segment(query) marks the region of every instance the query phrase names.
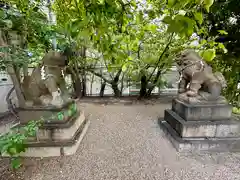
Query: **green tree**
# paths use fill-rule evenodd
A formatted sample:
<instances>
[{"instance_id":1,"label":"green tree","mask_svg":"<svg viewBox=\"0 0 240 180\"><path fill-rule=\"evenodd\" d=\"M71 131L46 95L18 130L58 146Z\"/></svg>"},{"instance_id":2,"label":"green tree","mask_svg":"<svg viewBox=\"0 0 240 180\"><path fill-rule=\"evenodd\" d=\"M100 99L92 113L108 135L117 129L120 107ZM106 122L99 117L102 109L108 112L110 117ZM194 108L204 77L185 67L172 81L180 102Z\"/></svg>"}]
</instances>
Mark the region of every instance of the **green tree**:
<instances>
[{"instance_id":1,"label":"green tree","mask_svg":"<svg viewBox=\"0 0 240 180\"><path fill-rule=\"evenodd\" d=\"M240 82L240 74L239 76L240 68L240 53L239 49L240 43L240 15L239 17L240 9L240 5L237 1L231 0L224 1L216 0L211 8L212 13L206 14L205 19L205 25L209 27L208 32L205 36L209 38L217 36L216 41L224 44L227 50L227 54L218 54L218 58L213 63L213 67L217 70L223 73L227 81L228 85L226 89L225 94L229 101L238 106L240 102L240 89L238 89L238 85Z\"/></svg>"},{"instance_id":2,"label":"green tree","mask_svg":"<svg viewBox=\"0 0 240 180\"><path fill-rule=\"evenodd\" d=\"M22 67L23 69L24 76L28 76L28 65L35 61L39 61L40 57L39 56L43 55L44 51L49 49L50 42L49 37L51 36L52 32L51 26L48 25L46 16L41 9L42 5L39 1L28 1L12 0L10 1L2 1L1 4L2 8L0 10L0 36L1 64L1 69L6 69L11 76L16 90L20 105L23 106L24 102L24 96L21 89L20 80L20 72Z\"/></svg>"}]
</instances>

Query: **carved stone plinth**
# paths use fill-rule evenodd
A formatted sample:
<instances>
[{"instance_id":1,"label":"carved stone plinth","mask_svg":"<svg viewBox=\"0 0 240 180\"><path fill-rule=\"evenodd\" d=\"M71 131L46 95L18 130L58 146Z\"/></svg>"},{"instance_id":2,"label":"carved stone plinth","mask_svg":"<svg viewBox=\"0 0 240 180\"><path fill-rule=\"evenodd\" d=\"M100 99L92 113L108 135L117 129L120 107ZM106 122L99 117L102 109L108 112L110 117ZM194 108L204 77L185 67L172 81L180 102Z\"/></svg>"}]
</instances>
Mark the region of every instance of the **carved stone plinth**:
<instances>
[{"instance_id":1,"label":"carved stone plinth","mask_svg":"<svg viewBox=\"0 0 240 180\"><path fill-rule=\"evenodd\" d=\"M214 102L210 102L203 104L191 104L181 101L178 99L174 99L172 103L172 110L178 114L181 117L187 121L191 120L191 121L210 120L225 120L231 118L232 110L232 106L228 104L224 103L221 103L217 104Z\"/></svg>"},{"instance_id":2,"label":"carved stone plinth","mask_svg":"<svg viewBox=\"0 0 240 180\"><path fill-rule=\"evenodd\" d=\"M232 151L240 151L240 122L238 118L232 116L231 111L231 106L227 104L196 104L194 105L183 102L178 99L174 99L172 105L172 110L165 110L164 118L159 120L160 127L162 128L168 138L172 143L177 150L181 152L198 151L213 151L217 152Z\"/></svg>"},{"instance_id":3,"label":"carved stone plinth","mask_svg":"<svg viewBox=\"0 0 240 180\"><path fill-rule=\"evenodd\" d=\"M79 145L87 131L88 127L90 123L88 119L86 119L83 111L80 111L76 106L76 110L72 113L68 114L69 112L69 108L74 102L66 104L61 108L43 108L38 107L23 109L19 112L19 116L21 120L20 126L26 124L29 120L40 119L42 116L44 120L37 133L36 137L29 138L26 144L28 148L24 153L20 154L20 156L31 157L49 157L70 155L74 154L78 150ZM61 119L57 118L59 112L67 114Z\"/></svg>"}]
</instances>

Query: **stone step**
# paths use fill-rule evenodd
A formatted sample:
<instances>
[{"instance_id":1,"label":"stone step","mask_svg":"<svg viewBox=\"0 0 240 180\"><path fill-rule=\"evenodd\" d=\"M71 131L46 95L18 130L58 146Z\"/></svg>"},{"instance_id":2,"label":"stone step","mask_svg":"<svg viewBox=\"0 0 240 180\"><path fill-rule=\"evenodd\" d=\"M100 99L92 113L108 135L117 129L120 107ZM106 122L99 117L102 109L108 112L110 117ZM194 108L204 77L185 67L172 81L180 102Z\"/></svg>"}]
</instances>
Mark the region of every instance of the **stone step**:
<instances>
[{"instance_id":1,"label":"stone step","mask_svg":"<svg viewBox=\"0 0 240 180\"><path fill-rule=\"evenodd\" d=\"M194 138L196 139L181 138L178 134L167 122L162 119L159 119L159 123L160 127L164 132L166 136L178 152L228 152L240 152L240 138L212 138L208 139Z\"/></svg>"},{"instance_id":2,"label":"stone step","mask_svg":"<svg viewBox=\"0 0 240 180\"><path fill-rule=\"evenodd\" d=\"M49 157L66 156L75 154L81 142L85 135L90 124L90 121L87 119L83 121L83 122L74 135L71 139L65 140L58 140L56 141L48 140L34 141L26 143L27 147L26 152L20 154L21 157ZM9 157L9 155L5 154L1 155L4 157Z\"/></svg>"},{"instance_id":3,"label":"stone step","mask_svg":"<svg viewBox=\"0 0 240 180\"><path fill-rule=\"evenodd\" d=\"M210 121L219 120L223 120L230 119L232 115L232 106L228 104L218 104L214 103L200 104L194 104L194 105L183 102L176 98L177 99L173 99L172 104L172 110L178 114L181 117L187 121L202 121L206 120Z\"/></svg>"},{"instance_id":4,"label":"stone step","mask_svg":"<svg viewBox=\"0 0 240 180\"><path fill-rule=\"evenodd\" d=\"M178 115L178 114L171 110L165 110L164 119L175 130L181 137L186 138L210 138L219 137L217 138L226 137L240 137L240 122L239 120L235 120L233 116L232 119L223 120L219 121L186 121Z\"/></svg>"},{"instance_id":5,"label":"stone step","mask_svg":"<svg viewBox=\"0 0 240 180\"><path fill-rule=\"evenodd\" d=\"M30 138L31 141L35 141L38 142L44 140L49 140L53 141L66 140L72 139L75 133L82 124L86 121L85 116L83 111L79 112L81 113L78 113L74 116L65 124L60 124L56 125L52 124L49 124L49 126L46 124L38 130L36 137Z\"/></svg>"}]
</instances>

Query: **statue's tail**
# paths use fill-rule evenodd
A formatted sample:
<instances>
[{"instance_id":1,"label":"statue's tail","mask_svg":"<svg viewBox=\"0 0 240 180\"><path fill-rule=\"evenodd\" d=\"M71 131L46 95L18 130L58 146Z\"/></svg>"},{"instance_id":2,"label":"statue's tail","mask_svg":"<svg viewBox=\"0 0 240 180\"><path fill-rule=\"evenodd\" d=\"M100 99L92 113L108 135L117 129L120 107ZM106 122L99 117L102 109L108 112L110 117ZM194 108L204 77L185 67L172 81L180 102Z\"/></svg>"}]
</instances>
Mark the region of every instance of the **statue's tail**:
<instances>
[{"instance_id":1,"label":"statue's tail","mask_svg":"<svg viewBox=\"0 0 240 180\"><path fill-rule=\"evenodd\" d=\"M223 88L227 87L227 83L225 78L221 72L215 72L214 74L217 79L218 79L222 86L222 88Z\"/></svg>"}]
</instances>

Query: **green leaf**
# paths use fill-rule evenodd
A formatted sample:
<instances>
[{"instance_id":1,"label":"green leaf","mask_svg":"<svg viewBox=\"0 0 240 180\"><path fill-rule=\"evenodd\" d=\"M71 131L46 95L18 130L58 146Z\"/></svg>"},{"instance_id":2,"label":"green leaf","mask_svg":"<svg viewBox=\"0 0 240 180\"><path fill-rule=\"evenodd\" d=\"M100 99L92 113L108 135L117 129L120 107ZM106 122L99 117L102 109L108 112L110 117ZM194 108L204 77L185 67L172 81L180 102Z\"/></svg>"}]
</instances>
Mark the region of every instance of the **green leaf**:
<instances>
[{"instance_id":1,"label":"green leaf","mask_svg":"<svg viewBox=\"0 0 240 180\"><path fill-rule=\"evenodd\" d=\"M125 63L122 67L122 71L125 72L127 71L127 65Z\"/></svg>"},{"instance_id":2,"label":"green leaf","mask_svg":"<svg viewBox=\"0 0 240 180\"><path fill-rule=\"evenodd\" d=\"M17 154L17 150L16 147L12 147L8 149L7 152L8 154L12 156L13 155Z\"/></svg>"},{"instance_id":3,"label":"green leaf","mask_svg":"<svg viewBox=\"0 0 240 180\"><path fill-rule=\"evenodd\" d=\"M181 10L179 10L178 14L184 16L185 16L186 12L187 11Z\"/></svg>"},{"instance_id":4,"label":"green leaf","mask_svg":"<svg viewBox=\"0 0 240 180\"><path fill-rule=\"evenodd\" d=\"M227 53L229 51L225 48L224 44L220 43L218 45L218 49L219 47L222 51L223 50L224 53Z\"/></svg>"},{"instance_id":5,"label":"green leaf","mask_svg":"<svg viewBox=\"0 0 240 180\"><path fill-rule=\"evenodd\" d=\"M176 0L168 0L167 2L169 8L170 6L170 8L174 6L176 2Z\"/></svg>"},{"instance_id":6,"label":"green leaf","mask_svg":"<svg viewBox=\"0 0 240 180\"><path fill-rule=\"evenodd\" d=\"M208 13L210 8L214 2L214 0L204 0L204 6L207 11Z\"/></svg>"},{"instance_id":7,"label":"green leaf","mask_svg":"<svg viewBox=\"0 0 240 180\"><path fill-rule=\"evenodd\" d=\"M203 20L203 16L201 12L198 12L194 13L194 15L195 19L200 23L198 24L202 24Z\"/></svg>"},{"instance_id":8,"label":"green leaf","mask_svg":"<svg viewBox=\"0 0 240 180\"><path fill-rule=\"evenodd\" d=\"M21 163L19 158L17 157L15 157L11 159L11 165L13 169L17 169L21 167Z\"/></svg>"},{"instance_id":9,"label":"green leaf","mask_svg":"<svg viewBox=\"0 0 240 180\"><path fill-rule=\"evenodd\" d=\"M6 24L7 28L10 28L8 29L12 28L13 24L13 23L9 18L8 20L4 20L2 21Z\"/></svg>"},{"instance_id":10,"label":"green leaf","mask_svg":"<svg viewBox=\"0 0 240 180\"><path fill-rule=\"evenodd\" d=\"M105 1L106 0L98 0L99 4L103 4Z\"/></svg>"},{"instance_id":11,"label":"green leaf","mask_svg":"<svg viewBox=\"0 0 240 180\"><path fill-rule=\"evenodd\" d=\"M108 72L112 72L113 70L112 66L108 66L107 68Z\"/></svg>"},{"instance_id":12,"label":"green leaf","mask_svg":"<svg viewBox=\"0 0 240 180\"><path fill-rule=\"evenodd\" d=\"M150 24L146 26L145 29L149 31L156 32L157 28L157 26L153 24Z\"/></svg>"},{"instance_id":13,"label":"green leaf","mask_svg":"<svg viewBox=\"0 0 240 180\"><path fill-rule=\"evenodd\" d=\"M196 0L196 3L200 5L202 4L204 0Z\"/></svg>"},{"instance_id":14,"label":"green leaf","mask_svg":"<svg viewBox=\"0 0 240 180\"><path fill-rule=\"evenodd\" d=\"M68 110L68 116L71 116L72 114L72 110Z\"/></svg>"},{"instance_id":15,"label":"green leaf","mask_svg":"<svg viewBox=\"0 0 240 180\"><path fill-rule=\"evenodd\" d=\"M179 28L178 23L175 23L174 20L168 27L168 32L179 32L179 29L178 26Z\"/></svg>"},{"instance_id":16,"label":"green leaf","mask_svg":"<svg viewBox=\"0 0 240 180\"><path fill-rule=\"evenodd\" d=\"M216 50L214 49L209 49L205 51L204 51L202 55L203 59L209 62L213 60L216 56Z\"/></svg>"},{"instance_id":17,"label":"green leaf","mask_svg":"<svg viewBox=\"0 0 240 180\"><path fill-rule=\"evenodd\" d=\"M150 11L149 9L148 14L151 19L155 19L156 17L155 11L151 10Z\"/></svg>"},{"instance_id":18,"label":"green leaf","mask_svg":"<svg viewBox=\"0 0 240 180\"><path fill-rule=\"evenodd\" d=\"M64 114L61 112L60 112L57 114L58 120L63 120L64 118Z\"/></svg>"},{"instance_id":19,"label":"green leaf","mask_svg":"<svg viewBox=\"0 0 240 180\"><path fill-rule=\"evenodd\" d=\"M222 30L218 30L218 32L222 35L227 35L228 33L226 31Z\"/></svg>"},{"instance_id":20,"label":"green leaf","mask_svg":"<svg viewBox=\"0 0 240 180\"><path fill-rule=\"evenodd\" d=\"M130 56L128 56L128 60L131 61L134 59Z\"/></svg>"},{"instance_id":21,"label":"green leaf","mask_svg":"<svg viewBox=\"0 0 240 180\"><path fill-rule=\"evenodd\" d=\"M171 24L172 22L172 18L169 16L168 16L164 17L164 19L162 21L167 24Z\"/></svg>"}]
</instances>

